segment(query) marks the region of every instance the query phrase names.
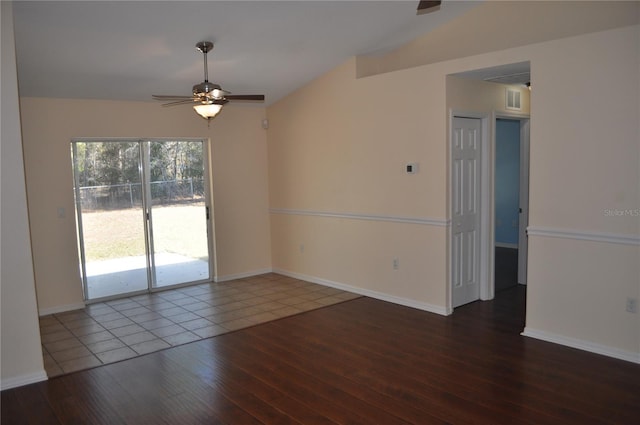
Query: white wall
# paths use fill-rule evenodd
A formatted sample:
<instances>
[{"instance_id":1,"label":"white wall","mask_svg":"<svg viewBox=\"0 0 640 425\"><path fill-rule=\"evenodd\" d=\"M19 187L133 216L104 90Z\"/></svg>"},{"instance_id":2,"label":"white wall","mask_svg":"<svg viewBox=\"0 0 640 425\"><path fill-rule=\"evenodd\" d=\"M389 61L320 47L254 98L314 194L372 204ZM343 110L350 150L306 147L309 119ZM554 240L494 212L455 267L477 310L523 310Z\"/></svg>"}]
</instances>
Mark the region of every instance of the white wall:
<instances>
[{"instance_id":1,"label":"white wall","mask_svg":"<svg viewBox=\"0 0 640 425\"><path fill-rule=\"evenodd\" d=\"M222 280L237 276L265 272L271 269L270 238L267 189L266 133L260 126L266 110L262 107L227 105L217 118L211 121L210 126L189 107L162 108L159 103L61 99L21 98L26 179L32 235L35 276L40 312L47 313L75 308L82 305L82 297L74 214L73 183L70 149L70 140L80 137L177 137L210 139L211 166L216 249L215 253L216 279ZM59 218L56 211L61 207L67 211L66 218Z\"/></svg>"},{"instance_id":2,"label":"white wall","mask_svg":"<svg viewBox=\"0 0 640 425\"><path fill-rule=\"evenodd\" d=\"M0 5L2 27L1 42L2 61L1 66L1 192L1 273L0 282L1 316L0 320L1 336L0 363L1 367L1 390L47 379L44 370L37 312L25 189L16 69L12 8L11 2L2 1Z\"/></svg>"},{"instance_id":3,"label":"white wall","mask_svg":"<svg viewBox=\"0 0 640 425\"><path fill-rule=\"evenodd\" d=\"M638 103L640 26L636 25L436 63L356 79L356 61L352 59L267 109L271 125L268 135L273 268L440 313L447 310L447 219L447 79L448 74L530 60L532 73L531 128L530 236L527 318L527 334L636 361L640 358L640 329L638 316L624 311L627 296L637 297L640 286L640 229L638 217L605 217L604 209L635 210L640 209ZM404 174L405 163L418 162L421 170L415 175ZM602 233L612 236L605 244L594 240ZM392 270L392 258L400 259L400 270ZM547 261L552 251L555 262ZM614 266L615 272L602 274Z\"/></svg>"}]
</instances>

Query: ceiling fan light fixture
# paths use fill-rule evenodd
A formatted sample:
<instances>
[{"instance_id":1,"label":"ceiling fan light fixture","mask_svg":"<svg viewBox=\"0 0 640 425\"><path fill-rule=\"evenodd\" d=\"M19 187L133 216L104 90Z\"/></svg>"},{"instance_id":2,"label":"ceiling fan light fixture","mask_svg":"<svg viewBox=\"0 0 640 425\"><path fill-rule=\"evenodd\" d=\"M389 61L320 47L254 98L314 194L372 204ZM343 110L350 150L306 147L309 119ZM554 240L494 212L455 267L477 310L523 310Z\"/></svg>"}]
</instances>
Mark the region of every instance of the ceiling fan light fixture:
<instances>
[{"instance_id":1,"label":"ceiling fan light fixture","mask_svg":"<svg viewBox=\"0 0 640 425\"><path fill-rule=\"evenodd\" d=\"M193 107L196 112L203 118L209 120L215 117L221 110L223 105L211 103L212 104L200 104Z\"/></svg>"}]
</instances>

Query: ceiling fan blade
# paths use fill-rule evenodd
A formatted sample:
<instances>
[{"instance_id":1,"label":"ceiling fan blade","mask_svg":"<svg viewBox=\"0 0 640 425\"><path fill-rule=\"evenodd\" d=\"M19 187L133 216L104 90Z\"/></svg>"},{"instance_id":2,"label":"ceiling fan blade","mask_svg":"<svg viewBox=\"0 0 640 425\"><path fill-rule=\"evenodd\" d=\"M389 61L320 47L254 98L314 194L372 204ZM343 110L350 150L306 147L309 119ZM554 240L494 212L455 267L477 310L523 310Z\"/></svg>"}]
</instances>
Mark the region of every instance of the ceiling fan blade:
<instances>
[{"instance_id":1,"label":"ceiling fan blade","mask_svg":"<svg viewBox=\"0 0 640 425\"><path fill-rule=\"evenodd\" d=\"M441 1L431 1L421 0L418 5L417 10L419 14L424 13L426 13L437 10L436 8L437 8L441 5Z\"/></svg>"},{"instance_id":2,"label":"ceiling fan blade","mask_svg":"<svg viewBox=\"0 0 640 425\"><path fill-rule=\"evenodd\" d=\"M226 94L225 99L230 100L240 100L259 101L264 101L265 97L264 95L227 95Z\"/></svg>"},{"instance_id":3,"label":"ceiling fan blade","mask_svg":"<svg viewBox=\"0 0 640 425\"><path fill-rule=\"evenodd\" d=\"M188 96L168 95L152 95L152 98L158 100L180 100L193 99L193 96Z\"/></svg>"},{"instance_id":4,"label":"ceiling fan blade","mask_svg":"<svg viewBox=\"0 0 640 425\"><path fill-rule=\"evenodd\" d=\"M190 98L189 99L179 100L172 102L166 103L162 105L164 107L169 106L173 106L185 104L194 104L194 100Z\"/></svg>"}]
</instances>

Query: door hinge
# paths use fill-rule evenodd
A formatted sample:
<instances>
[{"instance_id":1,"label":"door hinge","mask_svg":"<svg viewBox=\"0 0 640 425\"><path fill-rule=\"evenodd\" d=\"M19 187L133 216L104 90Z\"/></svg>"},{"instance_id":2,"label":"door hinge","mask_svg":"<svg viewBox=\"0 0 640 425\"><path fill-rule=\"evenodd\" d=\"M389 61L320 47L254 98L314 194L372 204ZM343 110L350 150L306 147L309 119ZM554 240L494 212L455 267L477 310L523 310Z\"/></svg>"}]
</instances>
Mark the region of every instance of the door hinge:
<instances>
[{"instance_id":1,"label":"door hinge","mask_svg":"<svg viewBox=\"0 0 640 425\"><path fill-rule=\"evenodd\" d=\"M204 207L206 208L206 220L209 220L210 216L210 213L209 206Z\"/></svg>"}]
</instances>

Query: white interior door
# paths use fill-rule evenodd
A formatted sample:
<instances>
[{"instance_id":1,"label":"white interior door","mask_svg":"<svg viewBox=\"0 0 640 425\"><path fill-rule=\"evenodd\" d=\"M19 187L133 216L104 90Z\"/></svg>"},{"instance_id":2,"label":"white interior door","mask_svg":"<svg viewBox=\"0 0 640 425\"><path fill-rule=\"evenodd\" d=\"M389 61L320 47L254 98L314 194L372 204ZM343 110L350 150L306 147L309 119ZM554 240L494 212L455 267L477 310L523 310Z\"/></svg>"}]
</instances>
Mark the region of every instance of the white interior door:
<instances>
[{"instance_id":1,"label":"white interior door","mask_svg":"<svg viewBox=\"0 0 640 425\"><path fill-rule=\"evenodd\" d=\"M526 231L528 225L529 209L529 141L529 119L521 120L521 133L520 138L521 142L520 157L520 178L519 201L520 210L519 211L519 228L518 251L518 283L526 285L528 250L528 237Z\"/></svg>"},{"instance_id":2,"label":"white interior door","mask_svg":"<svg viewBox=\"0 0 640 425\"><path fill-rule=\"evenodd\" d=\"M481 119L454 117L453 122L452 147L452 307L456 307L479 299L480 295L480 183Z\"/></svg>"}]
</instances>

